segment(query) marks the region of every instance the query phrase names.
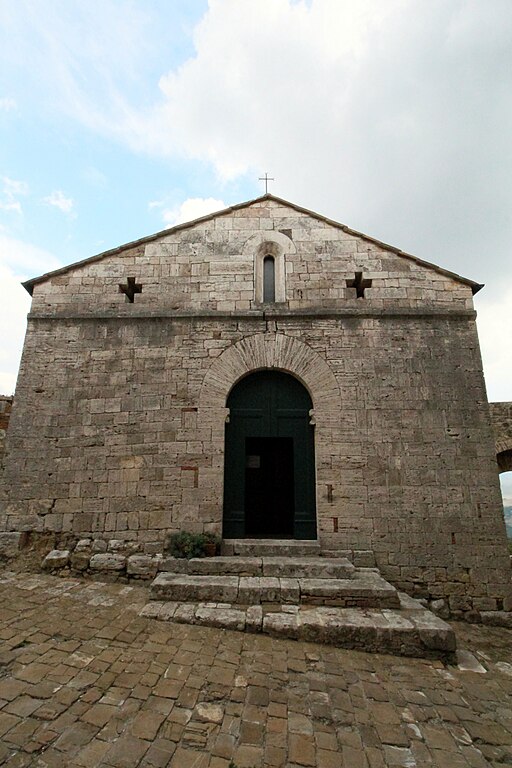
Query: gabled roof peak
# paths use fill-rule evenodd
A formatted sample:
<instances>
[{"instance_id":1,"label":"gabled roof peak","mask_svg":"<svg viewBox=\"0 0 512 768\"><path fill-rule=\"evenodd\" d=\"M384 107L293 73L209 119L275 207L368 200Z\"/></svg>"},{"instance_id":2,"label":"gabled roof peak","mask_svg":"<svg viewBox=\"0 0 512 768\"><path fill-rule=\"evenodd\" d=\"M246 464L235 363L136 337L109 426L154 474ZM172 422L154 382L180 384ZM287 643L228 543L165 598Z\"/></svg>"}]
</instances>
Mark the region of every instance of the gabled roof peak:
<instances>
[{"instance_id":1,"label":"gabled roof peak","mask_svg":"<svg viewBox=\"0 0 512 768\"><path fill-rule=\"evenodd\" d=\"M370 236L352 229L343 224L303 207L267 192L255 198L197 218L157 232L151 235L130 242L36 277L21 283L32 296L34 286L55 276L63 274L74 269L103 259L109 256L118 254L125 250L149 243L177 232L191 228L199 224L267 200L288 207L297 212L304 214L342 230L347 234L358 237L427 268L431 269L450 278L470 286L474 295L483 285L426 261Z\"/></svg>"}]
</instances>

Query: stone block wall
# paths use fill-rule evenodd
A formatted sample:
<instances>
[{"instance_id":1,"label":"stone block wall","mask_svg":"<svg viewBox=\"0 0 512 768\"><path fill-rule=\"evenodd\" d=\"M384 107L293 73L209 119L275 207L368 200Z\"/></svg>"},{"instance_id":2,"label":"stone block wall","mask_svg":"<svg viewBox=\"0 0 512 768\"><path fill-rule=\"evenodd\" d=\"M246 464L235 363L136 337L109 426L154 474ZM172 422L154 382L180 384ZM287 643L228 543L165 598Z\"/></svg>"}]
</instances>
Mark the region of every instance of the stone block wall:
<instances>
[{"instance_id":1,"label":"stone block wall","mask_svg":"<svg viewBox=\"0 0 512 768\"><path fill-rule=\"evenodd\" d=\"M36 284L10 428L0 526L5 530L63 531L83 537L132 541L153 552L170 530L222 531L226 399L235 382L254 369L275 368L295 375L309 389L314 407L318 535L325 551L372 550L385 577L413 594L448 599L452 610L510 608L510 573L494 449L469 284L267 199L253 205L90 262ZM264 238L283 249L286 267L286 302L263 306L255 300L253 253ZM373 283L359 300L345 284L360 269ZM143 289L130 304L117 286L134 276Z\"/></svg>"},{"instance_id":2,"label":"stone block wall","mask_svg":"<svg viewBox=\"0 0 512 768\"><path fill-rule=\"evenodd\" d=\"M498 465L500 472L512 471L512 402L498 402L490 404L490 409L491 419L495 440Z\"/></svg>"},{"instance_id":3,"label":"stone block wall","mask_svg":"<svg viewBox=\"0 0 512 768\"><path fill-rule=\"evenodd\" d=\"M5 448L5 440L11 412L13 398L6 396L0 396L0 472L3 466L3 459Z\"/></svg>"},{"instance_id":4,"label":"stone block wall","mask_svg":"<svg viewBox=\"0 0 512 768\"><path fill-rule=\"evenodd\" d=\"M262 309L255 290L255 256L264 243L271 244L285 259L285 301L279 303L281 308L291 310L355 308L358 304L355 288L345 285L360 270L373 283L364 293L373 308L407 309L434 306L473 308L470 286L451 278L449 273L428 268L419 260L402 255L369 238L364 239L346 228L338 227L272 200L266 199L199 223L189 228L185 225L152 240L113 251L105 257L79 264L70 271L62 270L34 287L32 311L46 314L83 313L88 316L111 310L129 316L158 309L171 312L180 311L244 312ZM131 304L118 287L133 276L141 289Z\"/></svg>"},{"instance_id":5,"label":"stone block wall","mask_svg":"<svg viewBox=\"0 0 512 768\"><path fill-rule=\"evenodd\" d=\"M222 357L251 342L250 359L238 364L241 372L274 351L276 367L282 368L276 348L283 338L297 341L297 348L283 367L294 372L302 365L302 381L310 380L316 420L317 506L320 539L326 550L373 549L385 577L417 594L451 597L452 607L468 605L468 591L482 609L492 609L506 594L504 571L507 565L500 497L482 380L478 370L473 321L455 317L409 318L404 329L404 318L323 318L321 330L316 319L276 318L267 333L268 320L247 320L243 332L236 321L149 318L132 323L117 319L89 324L35 320L29 339L30 375L27 380L23 366L10 431L10 455L17 458L6 467L6 479L11 489L6 524L11 530L25 528L154 543L163 540L168 530L222 530L223 451L227 390L213 403L208 378L214 360L226 379L238 377L237 366ZM324 369L318 360L328 364L335 379L335 397L314 388ZM303 361L304 347L312 353Z\"/></svg>"}]
</instances>

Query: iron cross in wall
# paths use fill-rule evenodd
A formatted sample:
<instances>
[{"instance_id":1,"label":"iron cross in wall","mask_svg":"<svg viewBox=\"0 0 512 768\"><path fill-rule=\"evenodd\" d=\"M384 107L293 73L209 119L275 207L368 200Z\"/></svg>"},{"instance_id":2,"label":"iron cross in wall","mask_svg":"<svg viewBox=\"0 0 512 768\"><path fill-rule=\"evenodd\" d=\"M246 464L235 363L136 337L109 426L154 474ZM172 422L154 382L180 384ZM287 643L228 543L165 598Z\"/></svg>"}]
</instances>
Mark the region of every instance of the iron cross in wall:
<instances>
[{"instance_id":1,"label":"iron cross in wall","mask_svg":"<svg viewBox=\"0 0 512 768\"><path fill-rule=\"evenodd\" d=\"M363 279L363 271L355 272L355 279L347 279L346 282L347 287L356 288L356 298L364 298L364 293L366 288L370 288L372 285L372 279Z\"/></svg>"},{"instance_id":2,"label":"iron cross in wall","mask_svg":"<svg viewBox=\"0 0 512 768\"><path fill-rule=\"evenodd\" d=\"M133 303L135 294L142 293L142 284L136 283L136 277L127 277L127 285L119 284L119 291L125 294L130 302Z\"/></svg>"}]
</instances>

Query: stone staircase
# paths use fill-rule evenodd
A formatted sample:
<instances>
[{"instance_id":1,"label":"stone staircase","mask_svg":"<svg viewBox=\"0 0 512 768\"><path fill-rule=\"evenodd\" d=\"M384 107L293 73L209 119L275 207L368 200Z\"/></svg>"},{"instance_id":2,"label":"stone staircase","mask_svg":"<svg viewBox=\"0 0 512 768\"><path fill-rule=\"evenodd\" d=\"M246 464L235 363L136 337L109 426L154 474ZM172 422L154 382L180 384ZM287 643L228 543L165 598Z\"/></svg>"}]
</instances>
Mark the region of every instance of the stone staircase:
<instances>
[{"instance_id":1,"label":"stone staircase","mask_svg":"<svg viewBox=\"0 0 512 768\"><path fill-rule=\"evenodd\" d=\"M419 602L400 593L382 577L376 568L357 568L345 557L322 557L318 542L243 539L223 542L223 556L189 560L165 558L150 588L151 601L143 610L144 615L181 623L190 623L325 643L362 650L450 660L455 650L455 635L450 627L423 607Z\"/></svg>"}]
</instances>

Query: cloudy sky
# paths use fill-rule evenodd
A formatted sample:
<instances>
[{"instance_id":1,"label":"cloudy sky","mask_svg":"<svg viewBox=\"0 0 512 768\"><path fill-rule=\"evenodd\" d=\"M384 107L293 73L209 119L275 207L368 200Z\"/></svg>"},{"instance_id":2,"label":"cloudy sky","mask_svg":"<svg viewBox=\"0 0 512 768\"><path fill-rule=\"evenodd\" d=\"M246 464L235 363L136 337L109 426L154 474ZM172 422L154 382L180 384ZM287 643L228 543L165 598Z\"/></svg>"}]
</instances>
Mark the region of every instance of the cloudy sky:
<instances>
[{"instance_id":1,"label":"cloudy sky","mask_svg":"<svg viewBox=\"0 0 512 768\"><path fill-rule=\"evenodd\" d=\"M476 299L489 399L512 400L512 141L512 17L510 0L149 0L0 0L0 275L3 297L0 307L0 393L13 393L29 301L19 281L180 222L263 193L258 177L266 171L276 179L269 191L487 285Z\"/></svg>"}]
</instances>

